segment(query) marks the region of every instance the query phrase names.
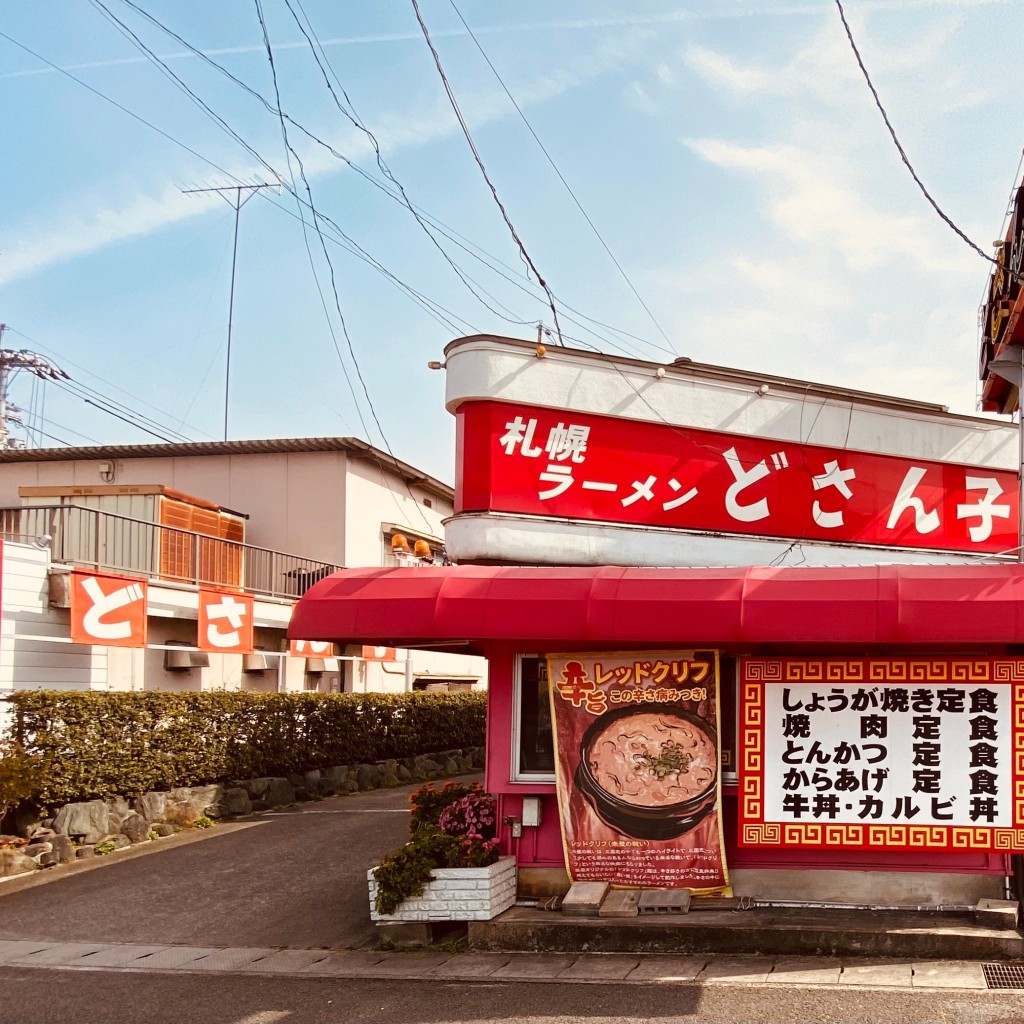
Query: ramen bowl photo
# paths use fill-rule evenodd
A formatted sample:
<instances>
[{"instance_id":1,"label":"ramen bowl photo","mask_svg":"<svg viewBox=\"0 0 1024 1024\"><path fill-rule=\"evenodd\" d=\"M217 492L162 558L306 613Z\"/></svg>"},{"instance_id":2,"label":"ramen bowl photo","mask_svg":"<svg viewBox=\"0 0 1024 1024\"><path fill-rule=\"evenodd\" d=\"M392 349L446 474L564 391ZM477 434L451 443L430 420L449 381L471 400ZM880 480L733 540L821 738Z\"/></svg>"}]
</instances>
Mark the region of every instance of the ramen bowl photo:
<instances>
[{"instance_id":1,"label":"ramen bowl photo","mask_svg":"<svg viewBox=\"0 0 1024 1024\"><path fill-rule=\"evenodd\" d=\"M647 704L639 707L620 708L599 717L588 729L581 742L580 759L574 780L600 818L614 830L638 839L663 840L675 838L693 829L714 809L718 788L718 755L716 731L710 724L672 704Z\"/></svg>"}]
</instances>

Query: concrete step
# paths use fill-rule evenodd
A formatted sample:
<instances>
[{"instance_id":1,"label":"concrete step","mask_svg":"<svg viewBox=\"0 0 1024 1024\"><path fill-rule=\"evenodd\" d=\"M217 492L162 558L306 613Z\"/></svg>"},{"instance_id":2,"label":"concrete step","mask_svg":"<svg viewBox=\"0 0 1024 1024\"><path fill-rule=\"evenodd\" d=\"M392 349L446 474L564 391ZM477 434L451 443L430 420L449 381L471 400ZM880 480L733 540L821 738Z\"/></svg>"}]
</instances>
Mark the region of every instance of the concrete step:
<instances>
[{"instance_id":1,"label":"concrete step","mask_svg":"<svg viewBox=\"0 0 1024 1024\"><path fill-rule=\"evenodd\" d=\"M564 917L561 913L516 906L492 921L469 923L469 945L473 950L511 951L534 950L554 951L702 953L785 956L877 957L970 960L1024 959L1024 939L1019 931L980 926L971 914L901 911L799 910L761 907L740 911L705 911L669 916L652 915L634 918Z\"/></svg>"}]
</instances>

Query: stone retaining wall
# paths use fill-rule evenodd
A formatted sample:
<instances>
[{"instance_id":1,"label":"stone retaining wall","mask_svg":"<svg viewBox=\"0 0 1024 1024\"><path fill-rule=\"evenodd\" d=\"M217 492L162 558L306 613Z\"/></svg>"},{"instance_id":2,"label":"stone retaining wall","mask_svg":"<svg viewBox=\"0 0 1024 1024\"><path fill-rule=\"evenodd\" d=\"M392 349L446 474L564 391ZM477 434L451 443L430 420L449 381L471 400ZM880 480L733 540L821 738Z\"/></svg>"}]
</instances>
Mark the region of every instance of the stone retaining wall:
<instances>
[{"instance_id":1,"label":"stone retaining wall","mask_svg":"<svg viewBox=\"0 0 1024 1024\"><path fill-rule=\"evenodd\" d=\"M344 765L287 776L237 780L225 783L147 792L129 802L121 797L66 804L52 817L42 818L26 814L16 815L17 836L0 836L0 877L19 874L81 858L105 854L193 827L210 825L212 819L238 817L304 801L454 776L483 769L485 748L477 747L372 764Z\"/></svg>"}]
</instances>

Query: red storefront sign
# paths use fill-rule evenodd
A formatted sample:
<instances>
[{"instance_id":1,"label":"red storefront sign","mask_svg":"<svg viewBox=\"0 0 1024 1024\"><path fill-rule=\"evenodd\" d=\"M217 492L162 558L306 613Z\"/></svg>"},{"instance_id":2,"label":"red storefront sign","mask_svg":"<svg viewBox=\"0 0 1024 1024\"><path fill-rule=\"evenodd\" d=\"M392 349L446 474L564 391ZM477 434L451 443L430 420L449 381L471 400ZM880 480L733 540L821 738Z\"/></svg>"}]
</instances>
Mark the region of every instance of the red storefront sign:
<instances>
[{"instance_id":1,"label":"red storefront sign","mask_svg":"<svg viewBox=\"0 0 1024 1024\"><path fill-rule=\"evenodd\" d=\"M684 529L834 542L991 553L1017 549L1017 481L1015 472L904 458L499 402L470 402L458 411L456 512L493 511Z\"/></svg>"},{"instance_id":2,"label":"red storefront sign","mask_svg":"<svg viewBox=\"0 0 1024 1024\"><path fill-rule=\"evenodd\" d=\"M71 638L74 643L110 646L145 647L147 639L147 582L142 579L101 574L76 569L71 575L71 600L70 604Z\"/></svg>"},{"instance_id":3,"label":"red storefront sign","mask_svg":"<svg viewBox=\"0 0 1024 1024\"><path fill-rule=\"evenodd\" d=\"M923 853L991 850L999 853L1024 852L1024 660L960 656L916 658L883 657L743 658L740 664L740 845L783 848L898 849Z\"/></svg>"},{"instance_id":4,"label":"red storefront sign","mask_svg":"<svg viewBox=\"0 0 1024 1024\"><path fill-rule=\"evenodd\" d=\"M251 596L234 594L204 589L199 590L198 627L198 648L204 651L226 653L251 653L254 649L254 602Z\"/></svg>"},{"instance_id":5,"label":"red storefront sign","mask_svg":"<svg viewBox=\"0 0 1024 1024\"><path fill-rule=\"evenodd\" d=\"M294 657L309 658L321 658L336 657L335 644L325 641L293 640L289 644L289 655Z\"/></svg>"}]
</instances>

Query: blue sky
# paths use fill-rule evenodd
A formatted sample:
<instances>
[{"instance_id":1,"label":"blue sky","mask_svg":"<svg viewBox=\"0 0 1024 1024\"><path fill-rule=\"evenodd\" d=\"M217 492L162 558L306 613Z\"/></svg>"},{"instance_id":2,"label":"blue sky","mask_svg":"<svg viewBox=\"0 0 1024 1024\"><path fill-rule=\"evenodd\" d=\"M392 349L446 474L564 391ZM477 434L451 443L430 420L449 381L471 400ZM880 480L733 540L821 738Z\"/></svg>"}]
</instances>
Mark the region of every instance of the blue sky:
<instances>
[{"instance_id":1,"label":"blue sky","mask_svg":"<svg viewBox=\"0 0 1024 1024\"><path fill-rule=\"evenodd\" d=\"M977 311L989 269L930 209L900 162L852 57L833 0L573 0L503 4L456 0L459 10L650 311L638 302L529 133L448 0L421 0L421 8L476 143L528 252L556 295L567 343L661 360L673 355L941 402L962 413L976 410ZM443 374L426 369L451 338L478 331L533 338L538 320L553 326L542 292L531 282L457 126L408 0L292 0L291 8L310 25L357 116L378 140L387 166L427 221L437 246L405 207L295 128L296 122L394 191L376 164L368 138L341 113L285 0L262 0L291 142L307 173L315 207L352 241L327 240L339 303L372 410L341 327L323 252L287 189L253 198L241 212L228 433L233 438L350 434L384 445L374 413L394 454L450 481L453 470L453 423L443 407ZM290 177L278 116L120 0L101 1L246 142L246 150L171 83L91 0L45 4L10 0L0 31L152 124L161 134L0 37L0 118L6 143L0 209L0 320L11 325L4 344L50 356L79 383L155 420L166 435L215 440L223 433L225 354L233 211L220 197L182 196L181 189ZM920 176L947 213L985 249L999 236L1023 145L1017 110L1023 75L1024 6L1014 0L845 0L846 12L880 95ZM255 0L134 0L142 8L273 103L273 86ZM130 443L154 439L53 384L37 385L21 373L12 394L52 441ZM307 197L292 157L297 191Z\"/></svg>"}]
</instances>

